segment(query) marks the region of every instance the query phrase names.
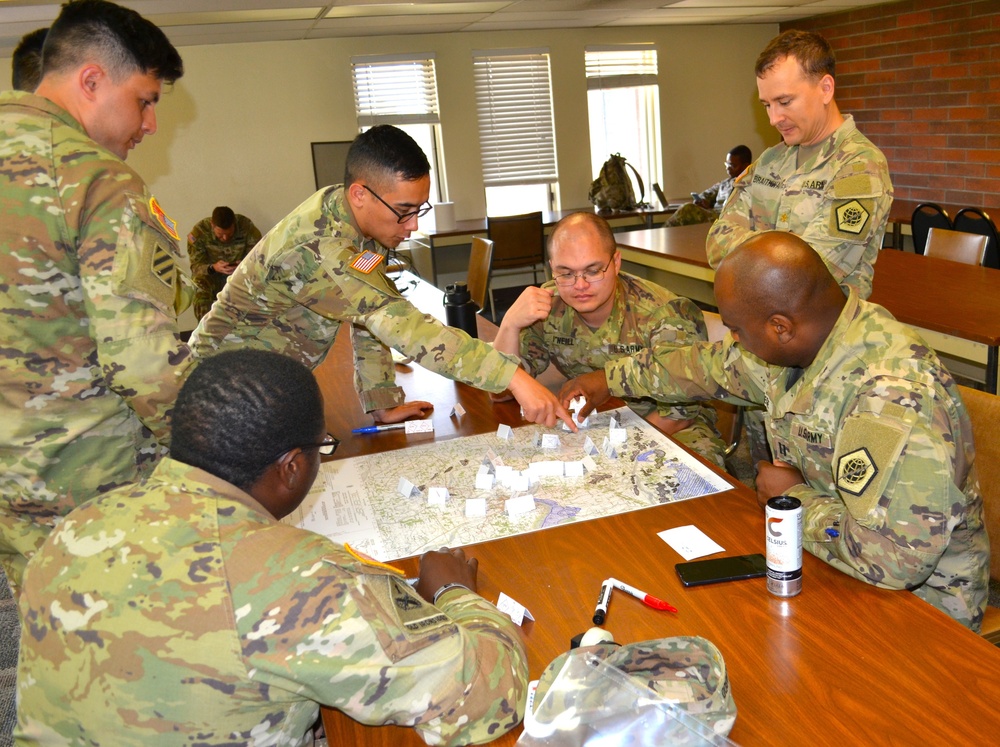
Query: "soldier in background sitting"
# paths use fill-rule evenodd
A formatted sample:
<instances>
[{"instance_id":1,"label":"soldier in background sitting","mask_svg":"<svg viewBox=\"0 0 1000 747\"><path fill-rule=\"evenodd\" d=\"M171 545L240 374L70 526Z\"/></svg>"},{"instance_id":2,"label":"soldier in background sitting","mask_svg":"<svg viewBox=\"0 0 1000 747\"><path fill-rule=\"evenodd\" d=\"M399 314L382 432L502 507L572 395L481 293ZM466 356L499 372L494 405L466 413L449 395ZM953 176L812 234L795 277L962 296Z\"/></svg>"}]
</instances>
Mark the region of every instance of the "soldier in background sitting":
<instances>
[{"instance_id":1,"label":"soldier in background sitting","mask_svg":"<svg viewBox=\"0 0 1000 747\"><path fill-rule=\"evenodd\" d=\"M187 237L192 279L197 289L193 304L195 317L200 320L208 311L227 280L242 260L261 239L261 233L250 219L225 206L218 206L213 211L212 216L198 222Z\"/></svg>"},{"instance_id":2,"label":"soldier in background sitting","mask_svg":"<svg viewBox=\"0 0 1000 747\"><path fill-rule=\"evenodd\" d=\"M746 145L738 145L729 151L725 160L727 178L717 183L700 193L692 193L693 202L683 206L665 222L665 226L677 226L711 222L717 219L722 209L732 192L735 181L752 163L752 153Z\"/></svg>"},{"instance_id":3,"label":"soldier in background sitting","mask_svg":"<svg viewBox=\"0 0 1000 747\"><path fill-rule=\"evenodd\" d=\"M148 481L102 496L68 515L28 566L20 602L25 625L18 676L18 744L84 743L146 746L150 744L301 744L324 704L365 723L411 725L432 745L489 742L521 722L528 668L518 629L505 614L475 593L478 564L461 550L429 552L421 558L419 581L412 587L400 571L357 555L320 535L278 522L300 504L317 476L321 453L331 453L338 442L326 434L321 393L307 367L276 353L247 349L218 355L197 367L182 388L174 412L171 457L163 460Z\"/></svg>"}]
</instances>

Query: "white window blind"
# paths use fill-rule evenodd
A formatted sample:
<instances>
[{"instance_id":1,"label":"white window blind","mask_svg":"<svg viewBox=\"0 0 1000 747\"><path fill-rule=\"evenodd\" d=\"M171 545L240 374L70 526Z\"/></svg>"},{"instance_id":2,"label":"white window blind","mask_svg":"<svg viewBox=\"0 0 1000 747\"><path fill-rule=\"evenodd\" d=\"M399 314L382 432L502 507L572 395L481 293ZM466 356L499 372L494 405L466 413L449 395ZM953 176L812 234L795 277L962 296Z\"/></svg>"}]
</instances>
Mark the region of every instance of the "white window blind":
<instances>
[{"instance_id":1,"label":"white window blind","mask_svg":"<svg viewBox=\"0 0 1000 747\"><path fill-rule=\"evenodd\" d=\"M402 56L354 57L352 61L356 110L360 127L365 128L381 124L439 124L439 117L434 59L433 55Z\"/></svg>"},{"instance_id":2,"label":"white window blind","mask_svg":"<svg viewBox=\"0 0 1000 747\"><path fill-rule=\"evenodd\" d=\"M602 89L657 85L657 53L655 47L648 45L623 45L619 46L588 46L585 50L585 64L588 89Z\"/></svg>"},{"instance_id":3,"label":"white window blind","mask_svg":"<svg viewBox=\"0 0 1000 747\"><path fill-rule=\"evenodd\" d=\"M550 183L558 180L556 162L549 57L545 50L518 50L514 51L473 51L474 74L484 183L485 187Z\"/></svg>"}]
</instances>

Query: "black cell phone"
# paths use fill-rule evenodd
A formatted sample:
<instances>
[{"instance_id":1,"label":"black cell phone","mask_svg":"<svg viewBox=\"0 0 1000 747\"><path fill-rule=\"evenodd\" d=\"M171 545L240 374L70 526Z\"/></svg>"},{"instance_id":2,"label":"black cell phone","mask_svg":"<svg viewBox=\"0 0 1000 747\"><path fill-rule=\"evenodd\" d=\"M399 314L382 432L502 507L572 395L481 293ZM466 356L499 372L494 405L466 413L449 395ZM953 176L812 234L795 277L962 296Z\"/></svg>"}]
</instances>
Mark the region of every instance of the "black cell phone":
<instances>
[{"instance_id":1,"label":"black cell phone","mask_svg":"<svg viewBox=\"0 0 1000 747\"><path fill-rule=\"evenodd\" d=\"M766 575L766 562L764 554L754 554L735 556L681 563L676 564L675 568L684 586L688 587L728 581L761 577Z\"/></svg>"}]
</instances>

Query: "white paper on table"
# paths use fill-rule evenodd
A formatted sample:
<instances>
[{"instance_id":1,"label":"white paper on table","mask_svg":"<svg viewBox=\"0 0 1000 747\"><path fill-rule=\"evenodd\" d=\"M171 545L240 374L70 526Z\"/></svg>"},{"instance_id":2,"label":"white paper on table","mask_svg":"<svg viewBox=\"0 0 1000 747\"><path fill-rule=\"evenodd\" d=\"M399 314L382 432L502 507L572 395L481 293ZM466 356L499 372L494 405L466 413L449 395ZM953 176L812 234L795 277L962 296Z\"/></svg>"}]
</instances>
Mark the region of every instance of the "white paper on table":
<instances>
[{"instance_id":1,"label":"white paper on table","mask_svg":"<svg viewBox=\"0 0 1000 747\"><path fill-rule=\"evenodd\" d=\"M593 441L590 436L587 436L583 446L583 450L585 454L589 456L593 456L598 453L598 449L596 445Z\"/></svg>"},{"instance_id":2,"label":"white paper on table","mask_svg":"<svg viewBox=\"0 0 1000 747\"><path fill-rule=\"evenodd\" d=\"M554 434L542 434L540 444L542 449L558 449L560 446L560 439L558 435Z\"/></svg>"},{"instance_id":3,"label":"white paper on table","mask_svg":"<svg viewBox=\"0 0 1000 747\"><path fill-rule=\"evenodd\" d=\"M531 476L535 478L548 477L560 477L564 476L565 472L564 462L555 460L547 460L543 461L532 462L528 466L528 471Z\"/></svg>"},{"instance_id":4,"label":"white paper on table","mask_svg":"<svg viewBox=\"0 0 1000 747\"><path fill-rule=\"evenodd\" d=\"M496 478L497 482L505 487L510 487L512 480L517 473L510 465L500 465L496 467Z\"/></svg>"},{"instance_id":5,"label":"white paper on table","mask_svg":"<svg viewBox=\"0 0 1000 747\"><path fill-rule=\"evenodd\" d=\"M485 498L472 498L466 499L465 514L466 517L485 517L487 512L487 503Z\"/></svg>"},{"instance_id":6,"label":"white paper on table","mask_svg":"<svg viewBox=\"0 0 1000 747\"><path fill-rule=\"evenodd\" d=\"M500 592L496 606L498 610L507 615L516 625L521 626L525 617L534 622L534 619L530 612L525 607L508 596L504 592Z\"/></svg>"},{"instance_id":7,"label":"white paper on table","mask_svg":"<svg viewBox=\"0 0 1000 747\"><path fill-rule=\"evenodd\" d=\"M529 472L526 471L522 472L516 472L511 475L510 483L509 484L511 489L515 491L524 491L530 489L531 485L531 476Z\"/></svg>"},{"instance_id":8,"label":"white paper on table","mask_svg":"<svg viewBox=\"0 0 1000 747\"><path fill-rule=\"evenodd\" d=\"M434 431L433 421L429 419L425 419L423 420L411 420L405 421L405 434L425 433Z\"/></svg>"},{"instance_id":9,"label":"white paper on table","mask_svg":"<svg viewBox=\"0 0 1000 747\"><path fill-rule=\"evenodd\" d=\"M569 409L574 412L578 412L580 410L586 405L586 400L583 396L579 396L570 401Z\"/></svg>"},{"instance_id":10,"label":"white paper on table","mask_svg":"<svg viewBox=\"0 0 1000 747\"><path fill-rule=\"evenodd\" d=\"M459 403L455 403L450 413L450 417L456 417L460 419L466 414L465 408Z\"/></svg>"},{"instance_id":11,"label":"white paper on table","mask_svg":"<svg viewBox=\"0 0 1000 747\"><path fill-rule=\"evenodd\" d=\"M513 434L512 428L509 426L504 424L500 424L498 428L497 433L498 438L507 441L511 439Z\"/></svg>"},{"instance_id":12,"label":"white paper on table","mask_svg":"<svg viewBox=\"0 0 1000 747\"><path fill-rule=\"evenodd\" d=\"M708 555L724 551L723 547L719 545L694 525L687 525L658 532L658 536L662 539L679 554L688 561Z\"/></svg>"},{"instance_id":13,"label":"white paper on table","mask_svg":"<svg viewBox=\"0 0 1000 747\"><path fill-rule=\"evenodd\" d=\"M419 491L415 485L405 477L401 477L398 483L397 490L399 494L406 498L410 498L419 495Z\"/></svg>"},{"instance_id":14,"label":"white paper on table","mask_svg":"<svg viewBox=\"0 0 1000 747\"><path fill-rule=\"evenodd\" d=\"M589 455L586 455L582 461L581 459L583 465L588 471L593 472L597 470L597 465L595 460Z\"/></svg>"},{"instance_id":15,"label":"white paper on table","mask_svg":"<svg viewBox=\"0 0 1000 747\"><path fill-rule=\"evenodd\" d=\"M573 477L580 477L584 476L584 465L583 461L568 461L564 463L564 476L568 478Z\"/></svg>"},{"instance_id":16,"label":"white paper on table","mask_svg":"<svg viewBox=\"0 0 1000 747\"><path fill-rule=\"evenodd\" d=\"M495 479L494 475L488 472L481 472L476 475L475 490L493 490L495 483Z\"/></svg>"},{"instance_id":17,"label":"white paper on table","mask_svg":"<svg viewBox=\"0 0 1000 747\"><path fill-rule=\"evenodd\" d=\"M624 428L613 428L609 430L609 438L612 444L624 444L627 440L627 430Z\"/></svg>"},{"instance_id":18,"label":"white paper on table","mask_svg":"<svg viewBox=\"0 0 1000 747\"><path fill-rule=\"evenodd\" d=\"M434 486L428 488L428 505L438 505L445 506L449 498L449 492L447 488Z\"/></svg>"},{"instance_id":19,"label":"white paper on table","mask_svg":"<svg viewBox=\"0 0 1000 747\"><path fill-rule=\"evenodd\" d=\"M505 506L508 516L514 516L528 513L535 510L534 496L529 494L509 498L505 502Z\"/></svg>"}]
</instances>

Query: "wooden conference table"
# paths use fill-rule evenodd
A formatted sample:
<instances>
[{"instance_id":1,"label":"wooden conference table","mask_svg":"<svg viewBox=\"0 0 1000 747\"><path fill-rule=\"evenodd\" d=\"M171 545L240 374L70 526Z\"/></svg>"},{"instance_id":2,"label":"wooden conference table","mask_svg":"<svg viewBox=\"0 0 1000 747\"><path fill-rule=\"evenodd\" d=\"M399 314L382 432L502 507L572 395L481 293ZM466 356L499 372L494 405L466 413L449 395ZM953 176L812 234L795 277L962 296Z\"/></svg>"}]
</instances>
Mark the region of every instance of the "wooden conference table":
<instances>
[{"instance_id":1,"label":"wooden conference table","mask_svg":"<svg viewBox=\"0 0 1000 747\"><path fill-rule=\"evenodd\" d=\"M738 484L728 491L712 496L559 527L471 546L467 552L479 559L479 593L494 602L502 590L527 607L536 619L521 628L534 680L554 657L568 649L571 637L589 628L601 582L611 575L675 604L678 614L657 612L626 596L613 596L605 626L621 644L675 635L700 635L714 642L724 655L738 713L730 738L742 745L985 743L1000 731L1000 711L994 701L1000 689L1000 650L909 593L880 590L852 578L805 554L803 593L786 601L769 595L763 578L684 590L672 567L683 559L655 535L657 531L694 523L733 554L763 551L764 519L750 490ZM326 398L328 427L344 440L335 458L396 449L411 444L494 430L499 423L522 424L516 403L491 405L486 394L415 367L397 371L397 379L411 399L433 400L435 433L408 437L398 431L351 437L350 429L370 422L355 401L349 345L342 334L328 360L316 371ZM324 707L323 720L330 745L423 745L414 731L400 726L367 727ZM411 291L426 310L440 305L440 292L424 284ZM460 422L448 416L455 401L468 410ZM521 727L494 743L513 745ZM416 558L399 563L409 574L417 572ZM480 319L481 337L496 331L494 326Z\"/></svg>"},{"instance_id":2,"label":"wooden conference table","mask_svg":"<svg viewBox=\"0 0 1000 747\"><path fill-rule=\"evenodd\" d=\"M1000 350L1000 270L967 265L897 250L882 250L876 263L871 300L885 307L899 320L915 328L935 350L986 365L986 388L995 395L998 390L998 354ZM672 279L661 282L677 292L697 299L714 303L711 285L714 281L714 272L708 263L704 246L710 224L634 231L615 234L624 260L670 274Z\"/></svg>"}]
</instances>

